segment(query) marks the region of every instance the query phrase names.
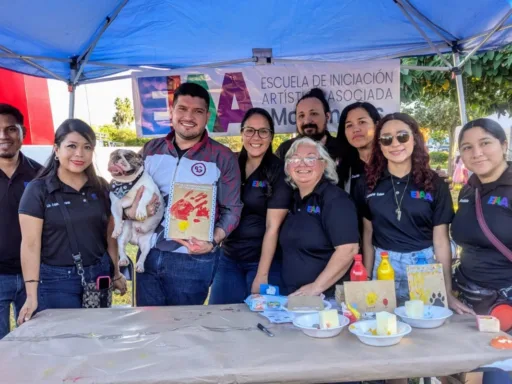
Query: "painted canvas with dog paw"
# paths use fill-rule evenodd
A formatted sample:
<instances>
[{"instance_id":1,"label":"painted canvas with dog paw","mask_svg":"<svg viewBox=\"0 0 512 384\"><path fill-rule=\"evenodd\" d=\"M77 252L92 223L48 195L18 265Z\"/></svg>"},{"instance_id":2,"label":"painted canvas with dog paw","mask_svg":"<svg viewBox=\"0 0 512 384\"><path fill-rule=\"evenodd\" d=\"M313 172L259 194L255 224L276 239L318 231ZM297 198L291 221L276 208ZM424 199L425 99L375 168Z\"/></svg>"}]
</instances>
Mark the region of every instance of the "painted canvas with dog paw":
<instances>
[{"instance_id":1,"label":"painted canvas with dog paw","mask_svg":"<svg viewBox=\"0 0 512 384\"><path fill-rule=\"evenodd\" d=\"M410 300L422 300L427 305L433 305L443 307L448 307L442 264L438 264L416 265L407 266L407 272L410 295Z\"/></svg>"},{"instance_id":2,"label":"painted canvas with dog paw","mask_svg":"<svg viewBox=\"0 0 512 384\"><path fill-rule=\"evenodd\" d=\"M169 203L166 212L166 239L187 239L194 237L199 240L206 241L212 241L213 237L215 214L216 189L214 185L204 184L181 183L177 182L172 184L169 199Z\"/></svg>"}]
</instances>

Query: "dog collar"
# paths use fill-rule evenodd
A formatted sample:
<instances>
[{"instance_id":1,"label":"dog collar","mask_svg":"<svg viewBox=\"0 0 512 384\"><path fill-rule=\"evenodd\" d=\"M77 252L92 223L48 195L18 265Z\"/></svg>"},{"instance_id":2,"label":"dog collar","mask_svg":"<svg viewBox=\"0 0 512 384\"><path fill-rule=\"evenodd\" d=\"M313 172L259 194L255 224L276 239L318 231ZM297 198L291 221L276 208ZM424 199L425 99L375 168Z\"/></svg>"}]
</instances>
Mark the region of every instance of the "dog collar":
<instances>
[{"instance_id":1,"label":"dog collar","mask_svg":"<svg viewBox=\"0 0 512 384\"><path fill-rule=\"evenodd\" d=\"M124 197L131 189L143 175L144 171L143 170L134 180L130 182L121 182L114 180L113 179L110 183L110 190L116 197L120 199Z\"/></svg>"}]
</instances>

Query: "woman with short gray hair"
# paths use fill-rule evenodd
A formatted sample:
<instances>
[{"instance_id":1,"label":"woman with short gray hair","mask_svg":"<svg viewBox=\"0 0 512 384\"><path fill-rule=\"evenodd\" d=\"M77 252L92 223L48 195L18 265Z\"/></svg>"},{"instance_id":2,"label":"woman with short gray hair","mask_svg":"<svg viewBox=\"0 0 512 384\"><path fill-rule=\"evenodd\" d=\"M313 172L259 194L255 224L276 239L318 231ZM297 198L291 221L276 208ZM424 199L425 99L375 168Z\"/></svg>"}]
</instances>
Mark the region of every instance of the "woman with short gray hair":
<instances>
[{"instance_id":1,"label":"woman with short gray hair","mask_svg":"<svg viewBox=\"0 0 512 384\"><path fill-rule=\"evenodd\" d=\"M283 281L288 291L293 295L315 296L323 293L328 297L333 297L336 284L346 276L358 247L359 236L356 210L347 193L336 186L338 179L335 163L329 156L323 145L308 138L303 138L294 142L285 157L285 170L287 180L294 189L294 202L282 226L279 240L283 251Z\"/></svg>"}]
</instances>

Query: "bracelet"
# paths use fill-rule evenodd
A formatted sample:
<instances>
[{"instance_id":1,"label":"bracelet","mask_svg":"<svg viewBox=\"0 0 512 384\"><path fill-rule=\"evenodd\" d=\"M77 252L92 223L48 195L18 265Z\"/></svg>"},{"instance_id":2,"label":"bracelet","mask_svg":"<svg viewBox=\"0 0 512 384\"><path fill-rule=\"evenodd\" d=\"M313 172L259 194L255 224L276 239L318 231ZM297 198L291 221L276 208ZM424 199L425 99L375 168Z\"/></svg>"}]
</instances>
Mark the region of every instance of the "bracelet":
<instances>
[{"instance_id":1,"label":"bracelet","mask_svg":"<svg viewBox=\"0 0 512 384\"><path fill-rule=\"evenodd\" d=\"M24 283L38 283L41 281L37 280L28 280L24 281Z\"/></svg>"}]
</instances>

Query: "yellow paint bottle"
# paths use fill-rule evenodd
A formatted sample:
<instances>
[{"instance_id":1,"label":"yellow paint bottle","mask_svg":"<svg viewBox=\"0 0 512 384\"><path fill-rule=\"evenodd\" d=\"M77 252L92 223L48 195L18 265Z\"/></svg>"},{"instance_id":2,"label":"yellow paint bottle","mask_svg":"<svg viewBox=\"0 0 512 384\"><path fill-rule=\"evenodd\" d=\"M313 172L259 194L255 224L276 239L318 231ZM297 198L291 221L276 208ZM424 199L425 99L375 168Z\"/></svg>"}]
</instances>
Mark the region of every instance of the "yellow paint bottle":
<instances>
[{"instance_id":1,"label":"yellow paint bottle","mask_svg":"<svg viewBox=\"0 0 512 384\"><path fill-rule=\"evenodd\" d=\"M377 270L377 279L380 280L395 280L394 271L389 260L389 256L387 252L382 252L381 255L381 262Z\"/></svg>"}]
</instances>

